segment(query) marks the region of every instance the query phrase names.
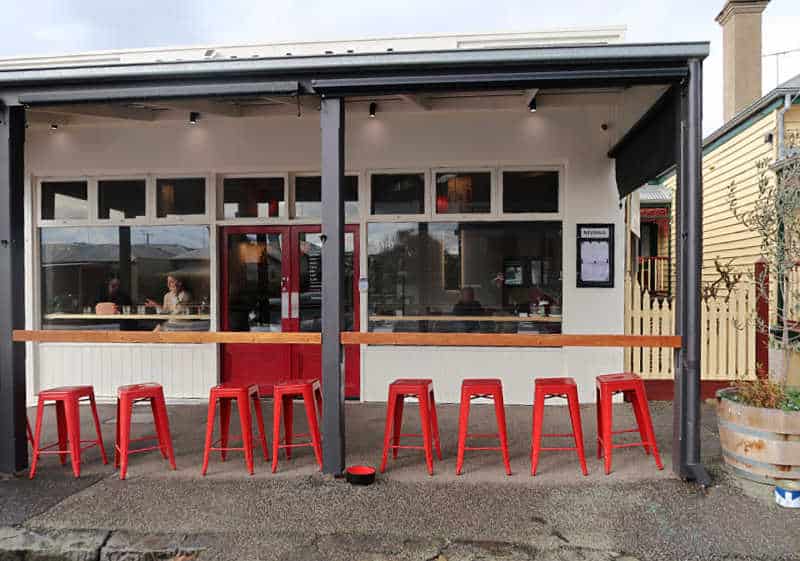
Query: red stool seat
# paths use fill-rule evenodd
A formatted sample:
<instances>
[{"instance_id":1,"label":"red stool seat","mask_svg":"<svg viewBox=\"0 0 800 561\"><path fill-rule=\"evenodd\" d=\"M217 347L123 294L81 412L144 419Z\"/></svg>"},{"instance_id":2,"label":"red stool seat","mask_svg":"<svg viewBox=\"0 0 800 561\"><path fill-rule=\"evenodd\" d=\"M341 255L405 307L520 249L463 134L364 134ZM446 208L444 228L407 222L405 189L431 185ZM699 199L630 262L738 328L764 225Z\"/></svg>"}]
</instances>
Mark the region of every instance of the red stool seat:
<instances>
[{"instance_id":1,"label":"red stool seat","mask_svg":"<svg viewBox=\"0 0 800 561\"><path fill-rule=\"evenodd\" d=\"M37 416L35 430L33 437L33 457L29 476L31 480L35 476L39 455L59 455L62 466L66 463L66 454L70 455L75 478L80 477L81 451L97 445L100 449L104 465L108 463L101 432L99 418L97 412L94 392L92 386L73 386L56 388L40 391L38 397ZM55 402L58 431L58 443L41 446L41 432L44 410L47 402ZM80 401L89 400L96 432L96 439L90 440L81 440L79 410ZM50 450L58 446L58 451ZM80 446L89 442L88 446Z\"/></svg>"},{"instance_id":2,"label":"red stool seat","mask_svg":"<svg viewBox=\"0 0 800 561\"><path fill-rule=\"evenodd\" d=\"M635 447L642 446L648 455L652 451L658 470L664 469L658 450L644 384L640 377L632 373L612 374L596 376L597 416L598 431L597 432L598 458L604 457L605 471L608 475L611 470L612 450L616 448ZM632 404L637 423L637 428L613 431L612 402L613 394L622 393ZM613 436L618 434L638 432L641 438L640 442L613 444Z\"/></svg>"},{"instance_id":3,"label":"red stool seat","mask_svg":"<svg viewBox=\"0 0 800 561\"><path fill-rule=\"evenodd\" d=\"M281 448L285 449L286 458L291 460L291 449L299 447L312 447L319 467L322 468L322 459L321 440L319 430L319 418L322 413L322 401L321 386L318 379L307 379L303 380L294 380L275 384L273 390L273 447L272 470L274 474L277 470L279 452ZM309 429L309 433L293 434L293 399L300 396L304 403ZM280 433L281 417L283 417L284 431L284 441L280 442ZM311 438L308 442L294 443L294 437Z\"/></svg>"},{"instance_id":4,"label":"red stool seat","mask_svg":"<svg viewBox=\"0 0 800 561\"><path fill-rule=\"evenodd\" d=\"M424 449L428 473L433 476L433 449L434 443L439 460L442 459L439 434L438 419L436 412L432 379L406 379L397 379L389 385L389 389L382 461L380 472L385 472L390 448L394 459L398 457L398 449ZM419 401L422 434L401 434L404 401L406 397L417 397ZM423 446L400 445L400 437L423 437Z\"/></svg>"},{"instance_id":5,"label":"red stool seat","mask_svg":"<svg viewBox=\"0 0 800 561\"><path fill-rule=\"evenodd\" d=\"M585 457L584 444L576 381L570 377L555 377L551 378L536 378L534 385L534 402L533 425L531 453L531 475L536 475L540 451L576 451L580 462L582 473L588 475ZM545 405L545 400L554 397L562 397L567 399L573 433L553 433L543 434L542 429ZM541 441L542 437L574 438L575 447L541 447Z\"/></svg>"},{"instance_id":6,"label":"red stool seat","mask_svg":"<svg viewBox=\"0 0 800 561\"><path fill-rule=\"evenodd\" d=\"M117 394L117 428L115 446L115 467L120 468L120 479L125 480L127 473L129 454L155 450L159 450L164 458L169 460L172 470L176 468L168 418L162 386L156 383L141 383L119 387ZM131 439L131 421L134 404L149 400L157 434ZM159 445L130 450L130 442L140 442L157 439Z\"/></svg>"},{"instance_id":7,"label":"red stool seat","mask_svg":"<svg viewBox=\"0 0 800 561\"><path fill-rule=\"evenodd\" d=\"M488 450L501 451L505 468L506 474L511 475L504 404L503 396L502 383L500 379L464 379L462 383L459 422L459 435L456 474L460 475L462 471L464 455L465 450ZM487 434L467 433L470 407L472 399L480 397L493 399L498 429L497 433ZM501 446L466 446L466 438L497 438Z\"/></svg>"},{"instance_id":8,"label":"red stool seat","mask_svg":"<svg viewBox=\"0 0 800 561\"><path fill-rule=\"evenodd\" d=\"M243 451L248 472L252 475L254 471L254 451L255 445L253 439L251 405L255 410L260 443L265 461L269 460L258 385L221 384L211 388L210 392L203 462L201 473L206 476L211 451L219 451L223 462L227 460L227 451ZM242 447L229 447L230 435L229 433L232 401L236 401L240 420ZM212 443L217 403L219 401L220 415L220 439Z\"/></svg>"}]
</instances>

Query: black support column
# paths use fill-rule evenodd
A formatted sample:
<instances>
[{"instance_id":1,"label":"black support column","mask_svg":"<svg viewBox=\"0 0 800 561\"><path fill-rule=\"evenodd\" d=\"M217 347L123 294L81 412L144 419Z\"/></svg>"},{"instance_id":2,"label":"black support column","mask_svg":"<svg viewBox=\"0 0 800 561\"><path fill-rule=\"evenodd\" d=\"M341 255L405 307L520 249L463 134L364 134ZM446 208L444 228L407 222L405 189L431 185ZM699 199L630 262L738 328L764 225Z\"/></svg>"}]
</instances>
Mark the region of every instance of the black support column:
<instances>
[{"instance_id":1,"label":"black support column","mask_svg":"<svg viewBox=\"0 0 800 561\"><path fill-rule=\"evenodd\" d=\"M321 148L322 230L323 238L322 261L322 370L323 412L322 422L323 472L334 475L342 475L345 464L345 428L343 355L340 337L343 328L344 276L344 138L345 127L343 98L321 98Z\"/></svg>"},{"instance_id":2,"label":"black support column","mask_svg":"<svg viewBox=\"0 0 800 561\"><path fill-rule=\"evenodd\" d=\"M677 202L679 211L677 248L678 262L678 313L676 321L682 340L675 371L675 423L673 457L673 469L682 478L696 481L704 486L710 483L709 476L700 461L700 426L701 418L700 367L701 283L703 250L702 245L703 211L702 174L702 61L694 59L689 61L689 77L682 92L680 137L681 141L677 174L678 180Z\"/></svg>"},{"instance_id":3,"label":"black support column","mask_svg":"<svg viewBox=\"0 0 800 561\"><path fill-rule=\"evenodd\" d=\"M4 106L0 103L0 473L11 474L27 468L28 447L26 438L25 343L12 343L12 330L24 328L24 215L24 166L25 110L20 106Z\"/></svg>"}]
</instances>

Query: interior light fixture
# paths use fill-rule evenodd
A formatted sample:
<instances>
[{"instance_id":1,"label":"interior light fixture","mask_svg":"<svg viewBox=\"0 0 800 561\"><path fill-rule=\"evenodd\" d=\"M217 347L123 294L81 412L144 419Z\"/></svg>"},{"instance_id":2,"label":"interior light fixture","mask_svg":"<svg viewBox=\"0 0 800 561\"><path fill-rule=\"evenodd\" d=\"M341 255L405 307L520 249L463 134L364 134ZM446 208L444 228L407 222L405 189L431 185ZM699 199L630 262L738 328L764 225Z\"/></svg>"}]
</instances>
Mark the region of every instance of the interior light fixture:
<instances>
[{"instance_id":1,"label":"interior light fixture","mask_svg":"<svg viewBox=\"0 0 800 561\"><path fill-rule=\"evenodd\" d=\"M188 121L190 125L195 125L197 124L200 117L200 113L198 112L190 112L189 117L189 121Z\"/></svg>"},{"instance_id":2,"label":"interior light fixture","mask_svg":"<svg viewBox=\"0 0 800 561\"><path fill-rule=\"evenodd\" d=\"M371 102L369 106L369 117L371 118L375 118L377 109L377 103L375 102Z\"/></svg>"},{"instance_id":3,"label":"interior light fixture","mask_svg":"<svg viewBox=\"0 0 800 561\"><path fill-rule=\"evenodd\" d=\"M532 97L528 104L528 108L531 113L535 113L537 110L536 97Z\"/></svg>"},{"instance_id":4,"label":"interior light fixture","mask_svg":"<svg viewBox=\"0 0 800 561\"><path fill-rule=\"evenodd\" d=\"M56 123L51 123L50 126L50 130L52 130L54 131L58 129L58 124Z\"/></svg>"}]
</instances>

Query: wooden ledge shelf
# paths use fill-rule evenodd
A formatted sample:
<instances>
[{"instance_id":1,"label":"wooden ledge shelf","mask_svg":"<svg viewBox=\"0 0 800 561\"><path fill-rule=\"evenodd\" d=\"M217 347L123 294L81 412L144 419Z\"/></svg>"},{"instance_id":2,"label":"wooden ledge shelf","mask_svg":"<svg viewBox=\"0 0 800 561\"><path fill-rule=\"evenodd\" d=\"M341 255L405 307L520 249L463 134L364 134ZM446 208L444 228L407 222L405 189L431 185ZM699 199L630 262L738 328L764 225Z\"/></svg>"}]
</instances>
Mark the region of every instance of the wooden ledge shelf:
<instances>
[{"instance_id":1,"label":"wooden ledge shelf","mask_svg":"<svg viewBox=\"0 0 800 561\"><path fill-rule=\"evenodd\" d=\"M319 333L234 332L183 331L112 331L90 330L14 330L13 340L19 342L29 341L40 342L85 343L146 343L169 344L201 344L216 343L249 344L321 344L321 337Z\"/></svg>"},{"instance_id":2,"label":"wooden ledge shelf","mask_svg":"<svg viewBox=\"0 0 800 561\"><path fill-rule=\"evenodd\" d=\"M562 347L659 348L681 348L681 338L677 336L536 334L419 333L379 333L343 332L341 336L341 343L345 345L359 344L389 346L510 347L543 347L558 348ZM12 337L15 342L104 343L206 344L212 343L253 344L321 344L321 333L217 332L122 331L74 330L15 330Z\"/></svg>"}]
</instances>

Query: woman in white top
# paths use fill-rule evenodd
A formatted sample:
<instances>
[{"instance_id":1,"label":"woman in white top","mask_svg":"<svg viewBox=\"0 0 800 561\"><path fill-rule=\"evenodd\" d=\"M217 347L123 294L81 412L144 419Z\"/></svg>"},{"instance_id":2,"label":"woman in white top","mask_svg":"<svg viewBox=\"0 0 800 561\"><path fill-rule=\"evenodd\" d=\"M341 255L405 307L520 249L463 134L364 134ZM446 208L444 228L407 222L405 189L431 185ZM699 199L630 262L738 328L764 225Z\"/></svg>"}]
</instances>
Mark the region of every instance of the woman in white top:
<instances>
[{"instance_id":1,"label":"woman in white top","mask_svg":"<svg viewBox=\"0 0 800 561\"><path fill-rule=\"evenodd\" d=\"M191 300L191 294L185 289L181 280L169 274L167 280L168 292L163 296L162 313L172 314L184 312ZM151 299L147 299L146 305L152 307L157 307L158 303Z\"/></svg>"}]
</instances>

